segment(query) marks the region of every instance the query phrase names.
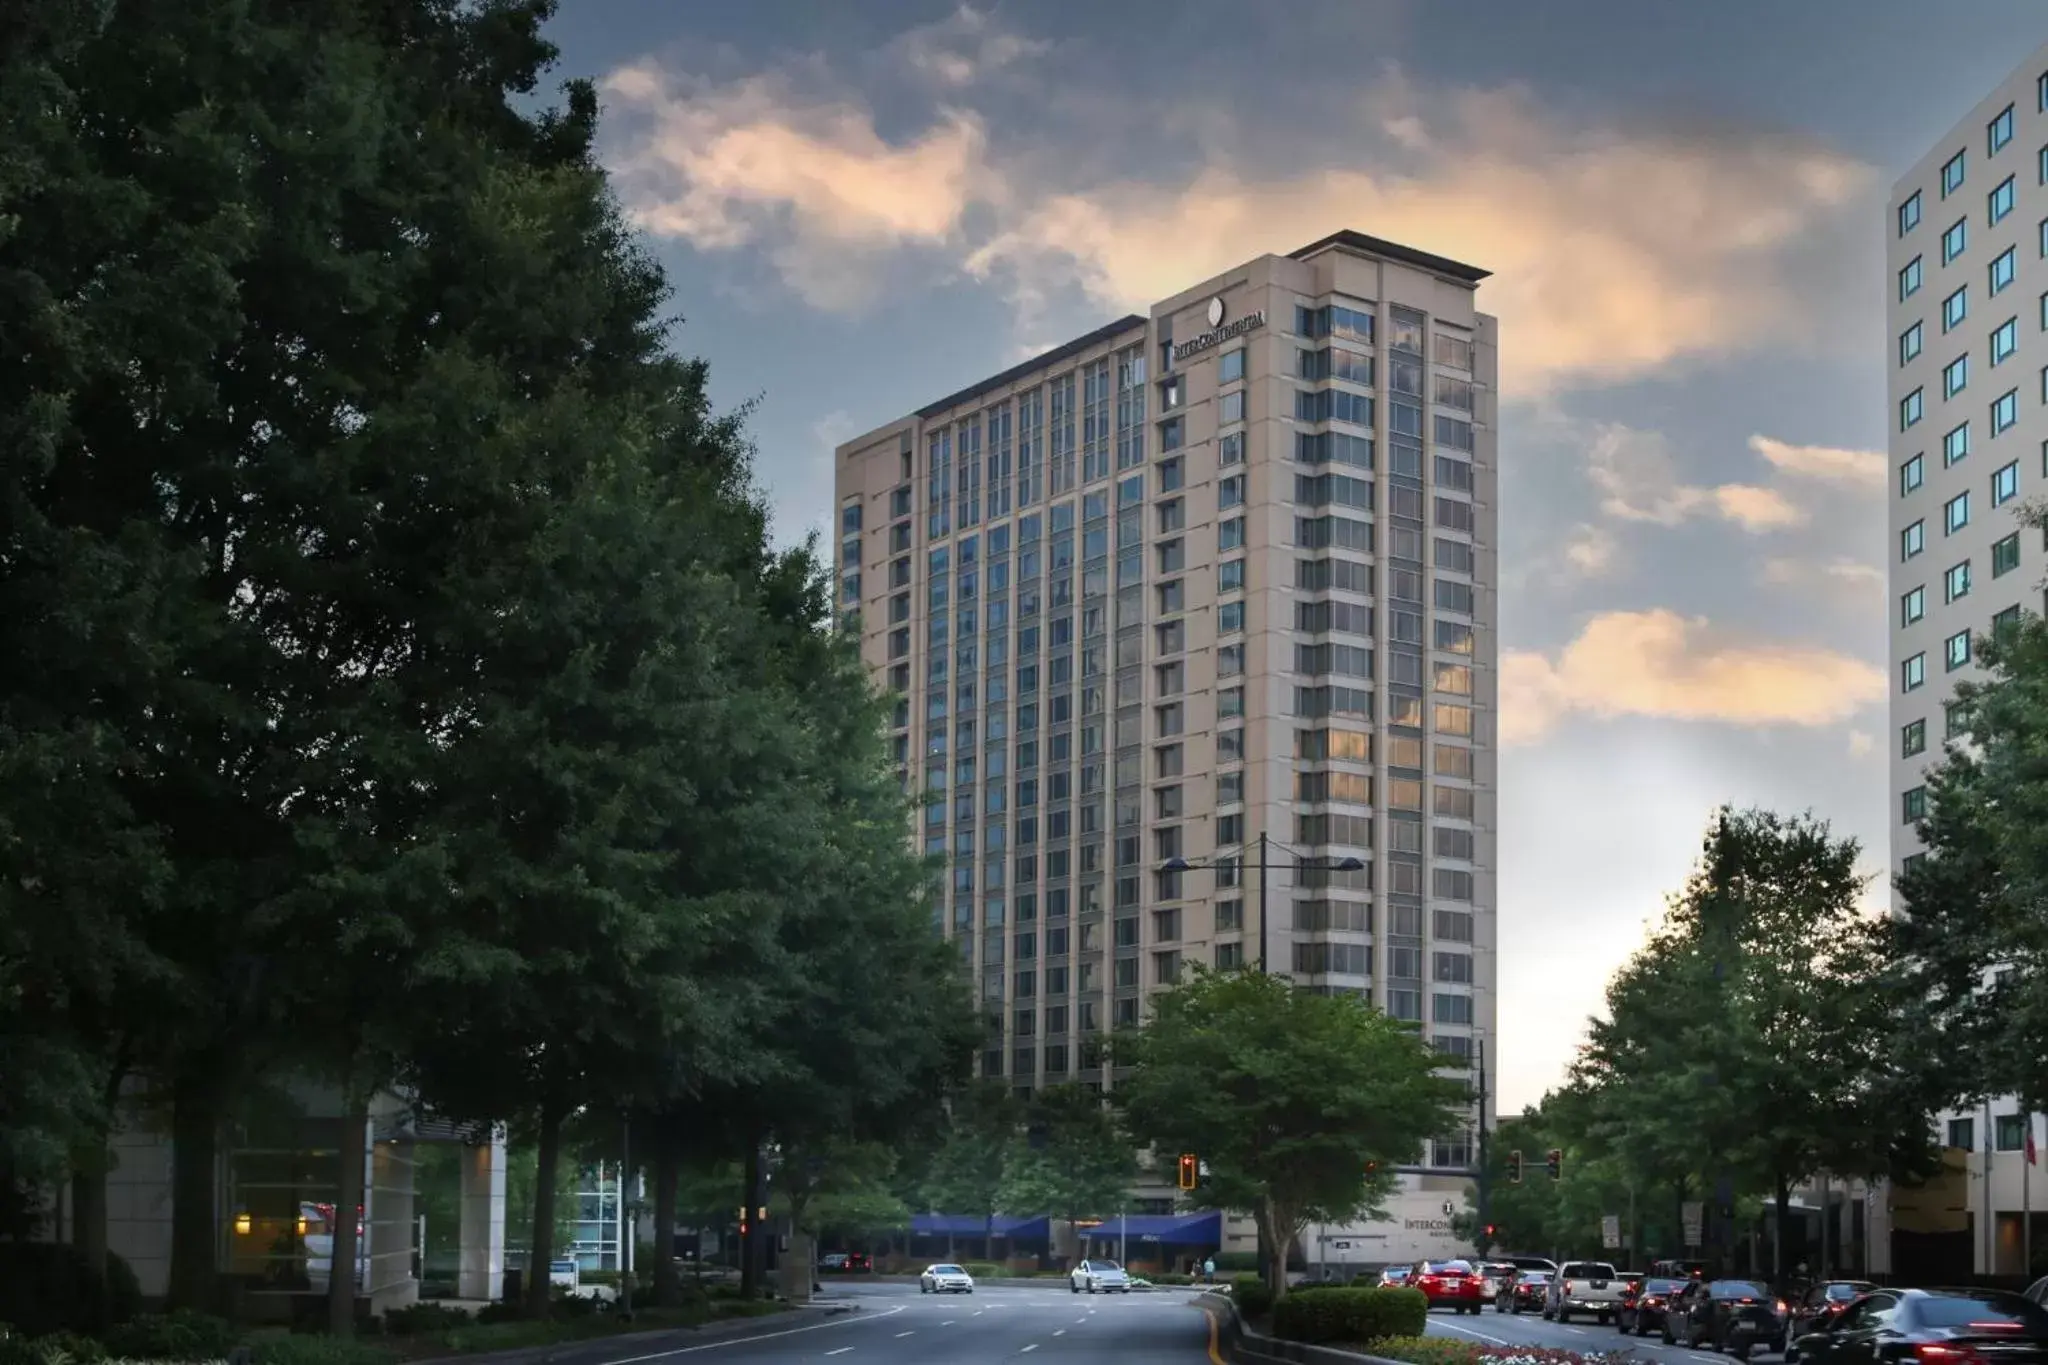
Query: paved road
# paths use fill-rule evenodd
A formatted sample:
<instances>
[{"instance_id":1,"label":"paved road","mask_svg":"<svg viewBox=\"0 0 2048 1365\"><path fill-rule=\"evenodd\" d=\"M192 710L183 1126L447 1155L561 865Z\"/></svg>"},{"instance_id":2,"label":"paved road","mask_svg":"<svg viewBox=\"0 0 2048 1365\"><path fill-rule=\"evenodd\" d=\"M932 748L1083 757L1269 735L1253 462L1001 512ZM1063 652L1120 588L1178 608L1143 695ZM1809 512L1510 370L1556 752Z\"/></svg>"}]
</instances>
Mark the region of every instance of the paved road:
<instances>
[{"instance_id":1,"label":"paved road","mask_svg":"<svg viewBox=\"0 0 2048 1365\"><path fill-rule=\"evenodd\" d=\"M1430 1313L1428 1335L1476 1340L1491 1345L1534 1345L1583 1352L1630 1352L1638 1358L1664 1365L1701 1365L1705 1362L1729 1365L1733 1357L1680 1346L1666 1347L1657 1333L1648 1337L1624 1336L1613 1327L1591 1322L1557 1323L1546 1321L1537 1313L1499 1314L1490 1309L1478 1316L1461 1316L1442 1311ZM1751 1361L1781 1363L1782 1356L1752 1353Z\"/></svg>"},{"instance_id":2,"label":"paved road","mask_svg":"<svg viewBox=\"0 0 2048 1365\"><path fill-rule=\"evenodd\" d=\"M1210 1365L1208 1320L1187 1291L1089 1297L1040 1288L980 1287L973 1295L923 1296L913 1284L829 1285L827 1296L857 1300L860 1309L768 1336L703 1344L649 1354L624 1354L606 1365L719 1365L741 1361L756 1365L830 1361L832 1365L1129 1365Z\"/></svg>"}]
</instances>

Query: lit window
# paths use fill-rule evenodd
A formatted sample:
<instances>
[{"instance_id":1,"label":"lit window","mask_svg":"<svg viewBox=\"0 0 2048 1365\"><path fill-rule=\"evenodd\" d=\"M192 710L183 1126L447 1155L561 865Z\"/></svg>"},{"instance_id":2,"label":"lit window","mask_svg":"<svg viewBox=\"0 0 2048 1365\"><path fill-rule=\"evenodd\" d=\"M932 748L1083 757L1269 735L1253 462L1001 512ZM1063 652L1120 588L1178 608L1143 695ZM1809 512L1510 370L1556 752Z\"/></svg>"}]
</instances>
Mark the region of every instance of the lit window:
<instances>
[{"instance_id":1,"label":"lit window","mask_svg":"<svg viewBox=\"0 0 2048 1365\"><path fill-rule=\"evenodd\" d=\"M2014 177L2009 176L1987 196L1987 208L1989 221L1993 226L2010 214L2014 208L2016 193L2016 182Z\"/></svg>"},{"instance_id":2,"label":"lit window","mask_svg":"<svg viewBox=\"0 0 2048 1365\"><path fill-rule=\"evenodd\" d=\"M1943 438L1944 466L1951 466L1966 457L1970 451L1969 426L1967 421L1950 430Z\"/></svg>"},{"instance_id":3,"label":"lit window","mask_svg":"<svg viewBox=\"0 0 2048 1365\"><path fill-rule=\"evenodd\" d=\"M1901 626L1909 626L1923 619L1925 612L1925 587L1916 587L1900 597Z\"/></svg>"},{"instance_id":4,"label":"lit window","mask_svg":"<svg viewBox=\"0 0 2048 1365\"><path fill-rule=\"evenodd\" d=\"M1971 657L1971 632L1967 628L1948 637L1944 642L1944 659L1946 671L1954 671L1968 665Z\"/></svg>"},{"instance_id":5,"label":"lit window","mask_svg":"<svg viewBox=\"0 0 2048 1365\"><path fill-rule=\"evenodd\" d=\"M2017 421L2017 389L2008 391L1992 402L1990 409L1991 432L1994 437L2011 428Z\"/></svg>"},{"instance_id":6,"label":"lit window","mask_svg":"<svg viewBox=\"0 0 2048 1365\"><path fill-rule=\"evenodd\" d=\"M1945 601L1951 603L1968 595L1971 585L1970 561L1965 560L1951 567L1946 573L1944 583Z\"/></svg>"},{"instance_id":7,"label":"lit window","mask_svg":"<svg viewBox=\"0 0 2048 1365\"><path fill-rule=\"evenodd\" d=\"M1952 398L1967 388L1968 378L1968 355L1958 357L1945 366L1942 373L1944 398Z\"/></svg>"},{"instance_id":8,"label":"lit window","mask_svg":"<svg viewBox=\"0 0 2048 1365\"><path fill-rule=\"evenodd\" d=\"M2014 133L2014 107L2009 105L1987 125L1987 143L1990 154L1995 154L2010 142Z\"/></svg>"},{"instance_id":9,"label":"lit window","mask_svg":"<svg viewBox=\"0 0 2048 1365\"><path fill-rule=\"evenodd\" d=\"M1989 291L1994 296L2013 283L2016 273L2016 248L2009 247L1988 265Z\"/></svg>"},{"instance_id":10,"label":"lit window","mask_svg":"<svg viewBox=\"0 0 2048 1365\"><path fill-rule=\"evenodd\" d=\"M1898 233L1902 238L1920 223L1921 213L1922 197L1919 191L1915 191L1908 199L1901 203L1898 209Z\"/></svg>"},{"instance_id":11,"label":"lit window","mask_svg":"<svg viewBox=\"0 0 2048 1365\"><path fill-rule=\"evenodd\" d=\"M1898 276L1899 298L1903 300L1909 297L1920 288L1922 280L1922 258L1917 256L1901 269Z\"/></svg>"},{"instance_id":12,"label":"lit window","mask_svg":"<svg viewBox=\"0 0 2048 1365\"><path fill-rule=\"evenodd\" d=\"M2017 346L2017 320L2013 317L1999 326L1990 336L1991 364L1995 366L2001 363L2015 353Z\"/></svg>"},{"instance_id":13,"label":"lit window","mask_svg":"<svg viewBox=\"0 0 2048 1365\"><path fill-rule=\"evenodd\" d=\"M1922 389L1917 388L1902 399L1900 405L1900 430L1907 429L1918 423L1924 415L1924 395Z\"/></svg>"},{"instance_id":14,"label":"lit window","mask_svg":"<svg viewBox=\"0 0 2048 1365\"><path fill-rule=\"evenodd\" d=\"M1915 690L1925 683L1925 653L1917 653L1901 663L1901 690L1907 692Z\"/></svg>"},{"instance_id":15,"label":"lit window","mask_svg":"<svg viewBox=\"0 0 2048 1365\"><path fill-rule=\"evenodd\" d=\"M1924 461L1921 455L1916 454L1899 467L1900 494L1903 498L1921 487L1924 481Z\"/></svg>"},{"instance_id":16,"label":"lit window","mask_svg":"<svg viewBox=\"0 0 2048 1365\"><path fill-rule=\"evenodd\" d=\"M1966 319L1968 310L1967 297L1967 287L1960 287L1948 296L1943 303L1943 331L1947 332L1959 325Z\"/></svg>"},{"instance_id":17,"label":"lit window","mask_svg":"<svg viewBox=\"0 0 2048 1365\"><path fill-rule=\"evenodd\" d=\"M1994 506L2000 506L2017 496L2019 473L2018 463L2014 461L1996 470L1991 478L1991 498Z\"/></svg>"},{"instance_id":18,"label":"lit window","mask_svg":"<svg viewBox=\"0 0 2048 1365\"><path fill-rule=\"evenodd\" d=\"M1944 232L1942 240L1942 258L1944 266L1951 263L1967 250L1967 221L1959 218L1951 227Z\"/></svg>"},{"instance_id":19,"label":"lit window","mask_svg":"<svg viewBox=\"0 0 2048 1365\"><path fill-rule=\"evenodd\" d=\"M1993 543L1991 550L1992 570L1994 579L2014 570L2019 566L2021 554L2019 532L2013 532Z\"/></svg>"},{"instance_id":20,"label":"lit window","mask_svg":"<svg viewBox=\"0 0 2048 1365\"><path fill-rule=\"evenodd\" d=\"M1943 166L1941 175L1942 185L1942 194L1945 198L1960 188L1964 184L1966 164L1964 152L1959 151Z\"/></svg>"},{"instance_id":21,"label":"lit window","mask_svg":"<svg viewBox=\"0 0 2048 1365\"><path fill-rule=\"evenodd\" d=\"M1923 326L1917 320L1899 336L1899 363L1902 367L1907 364L1922 352Z\"/></svg>"},{"instance_id":22,"label":"lit window","mask_svg":"<svg viewBox=\"0 0 2048 1365\"><path fill-rule=\"evenodd\" d=\"M1952 535L1968 526L1970 517L1969 493L1965 491L1948 500L1944 506L1945 534Z\"/></svg>"},{"instance_id":23,"label":"lit window","mask_svg":"<svg viewBox=\"0 0 2048 1365\"><path fill-rule=\"evenodd\" d=\"M1924 521L1917 520L1901 531L1901 561L1909 560L1924 550Z\"/></svg>"}]
</instances>

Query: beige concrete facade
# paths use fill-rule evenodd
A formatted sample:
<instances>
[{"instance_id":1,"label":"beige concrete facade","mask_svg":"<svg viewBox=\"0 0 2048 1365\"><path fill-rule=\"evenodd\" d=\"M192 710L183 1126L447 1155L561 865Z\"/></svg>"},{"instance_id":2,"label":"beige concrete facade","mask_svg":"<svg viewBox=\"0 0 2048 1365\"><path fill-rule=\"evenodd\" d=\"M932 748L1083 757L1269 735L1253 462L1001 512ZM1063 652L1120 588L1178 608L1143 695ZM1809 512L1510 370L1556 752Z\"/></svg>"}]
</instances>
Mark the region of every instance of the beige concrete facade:
<instances>
[{"instance_id":1,"label":"beige concrete facade","mask_svg":"<svg viewBox=\"0 0 2048 1365\"><path fill-rule=\"evenodd\" d=\"M1445 1054L1466 1058L1494 1036L1497 611L1496 326L1474 306L1483 271L1349 232L1284 256L1265 255L839 447L840 608L857 613L866 662L900 696L893 739L907 786L931 794L915 838L947 863L936 896L938 928L957 943L991 1021L982 1070L1027 1088L1069 1081L1109 1085L1094 1048L1188 963L1258 962L1263 938L1272 966L1311 989L1356 992L1420 1026ZM1468 1134L1449 1133L1421 1161L1464 1168ZM1259 916L1260 836L1266 837L1268 923ZM1364 863L1352 872L1298 866L1297 857Z\"/></svg>"},{"instance_id":2,"label":"beige concrete facade","mask_svg":"<svg viewBox=\"0 0 2048 1365\"><path fill-rule=\"evenodd\" d=\"M2041 47L1970 111L1896 183L1886 208L1888 429L1892 467L1886 554L1890 567L1892 860L1899 867L1922 851L1916 828L1929 767L1939 762L1957 682L1979 676L1973 645L2003 617L2042 609L2042 537L2018 523L2017 509L2042 493L2048 469L2048 69L2048 46ZM1979 1272L2022 1273L2026 1241L2037 1264L2048 1254L2048 1237L2022 1237L2022 1209L2047 1201L2023 1155L2026 1120L2010 1097L1939 1120L1950 1143L1968 1152L1966 1216Z\"/></svg>"}]
</instances>

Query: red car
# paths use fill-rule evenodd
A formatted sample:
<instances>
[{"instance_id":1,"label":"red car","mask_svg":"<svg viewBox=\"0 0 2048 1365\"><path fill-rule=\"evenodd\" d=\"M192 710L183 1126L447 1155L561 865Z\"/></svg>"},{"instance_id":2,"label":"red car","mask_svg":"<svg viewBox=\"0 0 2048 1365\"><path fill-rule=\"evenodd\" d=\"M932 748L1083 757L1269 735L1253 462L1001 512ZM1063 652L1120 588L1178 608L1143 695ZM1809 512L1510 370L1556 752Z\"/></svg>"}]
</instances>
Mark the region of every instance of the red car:
<instances>
[{"instance_id":1,"label":"red car","mask_svg":"<svg viewBox=\"0 0 2048 1365\"><path fill-rule=\"evenodd\" d=\"M1485 1281L1475 1266L1467 1260L1418 1262L1413 1266L1408 1283L1426 1295L1429 1308L1448 1307L1464 1313L1477 1314L1481 1312L1485 1299Z\"/></svg>"}]
</instances>

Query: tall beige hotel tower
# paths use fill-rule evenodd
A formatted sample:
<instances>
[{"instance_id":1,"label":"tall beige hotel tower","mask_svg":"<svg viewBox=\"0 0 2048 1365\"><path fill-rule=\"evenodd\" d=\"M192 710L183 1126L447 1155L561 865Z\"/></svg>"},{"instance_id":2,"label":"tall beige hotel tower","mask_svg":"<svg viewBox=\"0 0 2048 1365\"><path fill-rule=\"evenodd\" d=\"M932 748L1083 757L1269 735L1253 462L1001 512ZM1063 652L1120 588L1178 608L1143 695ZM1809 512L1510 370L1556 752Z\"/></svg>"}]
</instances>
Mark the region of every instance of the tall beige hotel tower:
<instances>
[{"instance_id":1,"label":"tall beige hotel tower","mask_svg":"<svg viewBox=\"0 0 2048 1365\"><path fill-rule=\"evenodd\" d=\"M1261 256L848 442L837 450L840 610L857 618L866 661L897 699L892 742L905 784L930 796L916 819L920 847L945 861L935 926L957 945L988 1019L980 1072L1028 1089L1072 1081L1113 1086L1098 1057L1104 1036L1143 1019L1148 998L1191 964L1267 964L1308 990L1354 992L1420 1027L1447 1058L1470 1058L1494 1032L1497 596L1496 321L1474 310L1481 269L1347 230L1283 256ZM1469 1133L1447 1133L1420 1162L1456 1170L1469 1165Z\"/></svg>"}]
</instances>

